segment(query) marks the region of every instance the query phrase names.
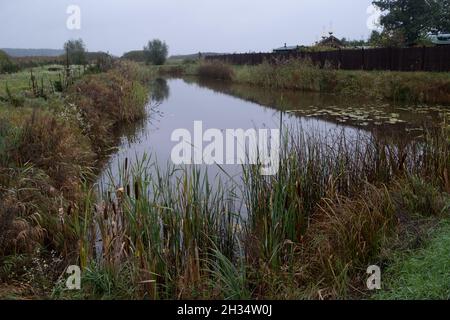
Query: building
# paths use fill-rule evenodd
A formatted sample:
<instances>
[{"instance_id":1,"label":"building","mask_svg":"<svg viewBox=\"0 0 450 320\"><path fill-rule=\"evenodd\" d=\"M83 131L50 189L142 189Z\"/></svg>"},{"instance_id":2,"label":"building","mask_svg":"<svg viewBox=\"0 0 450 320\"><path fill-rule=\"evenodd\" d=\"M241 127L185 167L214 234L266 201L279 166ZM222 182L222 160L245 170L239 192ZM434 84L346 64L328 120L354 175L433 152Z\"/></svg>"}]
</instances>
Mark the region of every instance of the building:
<instances>
[{"instance_id":1,"label":"building","mask_svg":"<svg viewBox=\"0 0 450 320\"><path fill-rule=\"evenodd\" d=\"M284 46L284 47L277 48L272 51L275 53L286 53L298 51L299 47L300 46L287 46L286 42Z\"/></svg>"},{"instance_id":2,"label":"building","mask_svg":"<svg viewBox=\"0 0 450 320\"><path fill-rule=\"evenodd\" d=\"M334 36L332 32L329 32L329 37L323 36L321 41L316 45L324 47L336 48L338 49L344 47L344 43L340 40Z\"/></svg>"}]
</instances>

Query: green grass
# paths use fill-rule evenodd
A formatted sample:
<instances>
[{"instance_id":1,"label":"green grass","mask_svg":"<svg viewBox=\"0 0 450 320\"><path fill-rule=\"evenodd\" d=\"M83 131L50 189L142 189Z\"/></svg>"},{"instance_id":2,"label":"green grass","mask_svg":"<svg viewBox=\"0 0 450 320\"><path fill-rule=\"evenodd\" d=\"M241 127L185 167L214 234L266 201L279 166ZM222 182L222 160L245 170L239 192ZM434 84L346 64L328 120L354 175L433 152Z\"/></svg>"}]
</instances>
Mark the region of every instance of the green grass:
<instances>
[{"instance_id":1,"label":"green grass","mask_svg":"<svg viewBox=\"0 0 450 320\"><path fill-rule=\"evenodd\" d=\"M46 88L50 90L51 81L55 81L59 79L59 75L64 69L64 67L57 65L47 65L30 69L26 69L16 73L10 74L0 74L0 96L4 96L6 93L5 89L7 83L13 94L19 94L24 92L30 90L30 75L31 69L39 84L42 79ZM78 73L82 73L82 67L72 66L73 72ZM54 67L62 70L60 71L52 71Z\"/></svg>"},{"instance_id":2,"label":"green grass","mask_svg":"<svg viewBox=\"0 0 450 320\"><path fill-rule=\"evenodd\" d=\"M387 99L397 101L439 103L450 104L450 74L446 73L367 71L357 71L337 70L326 67L322 69L305 61L292 61L276 66L270 65L266 63L255 66L246 66L234 67L236 74L235 81L242 83L247 83L270 88L279 88L331 93L354 96L364 96L376 99Z\"/></svg>"},{"instance_id":3,"label":"green grass","mask_svg":"<svg viewBox=\"0 0 450 320\"><path fill-rule=\"evenodd\" d=\"M438 299L445 300L450 299L450 221L446 218L432 234L431 238L424 248L399 255L397 259L385 272L383 278L384 290L374 296L375 299L392 300Z\"/></svg>"},{"instance_id":4,"label":"green grass","mask_svg":"<svg viewBox=\"0 0 450 320\"><path fill-rule=\"evenodd\" d=\"M227 79L237 83L254 85L259 87L275 89L289 89L316 92L331 93L347 96L364 97L379 100L383 99L401 102L426 103L437 103L450 105L450 73L414 72L364 71L337 70L326 66L322 68L314 65L309 61L292 60L275 65L267 63L251 66L247 65L241 66L227 65L221 62L204 62L193 64L179 64L177 68L183 70L177 75L197 75L214 79L223 78L225 74Z\"/></svg>"}]
</instances>

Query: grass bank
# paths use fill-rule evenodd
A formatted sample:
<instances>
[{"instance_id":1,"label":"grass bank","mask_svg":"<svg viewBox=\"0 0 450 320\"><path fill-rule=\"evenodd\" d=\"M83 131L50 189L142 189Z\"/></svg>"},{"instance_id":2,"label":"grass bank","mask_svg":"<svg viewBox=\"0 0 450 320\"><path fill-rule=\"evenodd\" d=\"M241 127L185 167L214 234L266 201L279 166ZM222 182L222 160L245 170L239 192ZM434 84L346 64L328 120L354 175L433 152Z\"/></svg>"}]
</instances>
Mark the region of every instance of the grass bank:
<instances>
[{"instance_id":1,"label":"grass bank","mask_svg":"<svg viewBox=\"0 0 450 320\"><path fill-rule=\"evenodd\" d=\"M70 215L73 208L81 208L89 193L88 184L97 165L115 144L114 131L120 125L144 117L148 91L144 87L145 76L135 64L119 62L107 70L83 73L72 72L69 77L57 71L49 71L49 66L0 77L0 85L4 91L0 91L1 98L0 107L0 257L1 262L0 281L7 283L18 283L19 291L31 295L46 295L52 282L65 268L64 263L78 260L72 254L79 240L71 217L63 221L69 225L61 225L64 211Z\"/></svg>"},{"instance_id":2,"label":"grass bank","mask_svg":"<svg viewBox=\"0 0 450 320\"><path fill-rule=\"evenodd\" d=\"M403 253L395 258L394 262L389 267L383 280L384 288L382 292L375 295L375 299L392 300L414 300L421 299L448 300L450 296L450 225L448 218L439 224L427 240L422 248Z\"/></svg>"},{"instance_id":3,"label":"grass bank","mask_svg":"<svg viewBox=\"0 0 450 320\"><path fill-rule=\"evenodd\" d=\"M322 69L308 61L291 60L276 65L267 63L254 66L234 66L225 64L221 62L202 62L198 64L181 64L177 66L166 66L159 69L162 73L171 74L173 70L177 70L176 75L194 75L202 77L232 81L238 83L249 84L265 88L282 89L288 89L317 92L330 93L346 96L362 96L366 98L391 100L400 102L423 103L433 103L450 105L450 73L410 72L357 71L337 70L326 66Z\"/></svg>"}]
</instances>

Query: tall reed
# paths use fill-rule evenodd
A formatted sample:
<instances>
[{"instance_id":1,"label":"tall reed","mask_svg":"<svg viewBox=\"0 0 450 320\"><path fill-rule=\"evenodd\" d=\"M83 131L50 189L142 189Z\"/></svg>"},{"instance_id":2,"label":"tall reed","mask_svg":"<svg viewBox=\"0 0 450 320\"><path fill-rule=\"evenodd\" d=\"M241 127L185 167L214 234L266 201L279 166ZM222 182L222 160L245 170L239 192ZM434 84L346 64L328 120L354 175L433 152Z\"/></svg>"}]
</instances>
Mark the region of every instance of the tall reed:
<instances>
[{"instance_id":1,"label":"tall reed","mask_svg":"<svg viewBox=\"0 0 450 320\"><path fill-rule=\"evenodd\" d=\"M147 156L131 165L128 159L121 165L118 175L110 177L110 187L104 191L103 201L96 206L92 203L86 205L87 212L94 212L91 225L81 234L80 257L88 253L85 264L90 271L84 282L98 288L99 274L108 274L108 292L128 287L135 298L167 299L186 298L314 297L331 298L347 296L364 267L376 260L395 232L399 222L398 215L413 207L424 216L428 214L430 198L441 198L439 191L420 195L415 191L418 185L412 177L421 177L424 187L429 184L441 190L446 188L445 175L428 175L437 168L443 173L450 168L448 142L437 133L430 139L416 141L403 145L374 137L342 134L331 135L287 130L280 158L280 170L275 176L265 177L260 175L259 166L243 166L243 184L226 184L218 179L211 185L205 172L195 167L190 169L168 166L168 170L162 170ZM398 189L410 198L417 206L398 200ZM434 215L443 210L442 202L433 200ZM102 241L93 251L94 238ZM244 210L239 206L240 200L245 203Z\"/></svg>"},{"instance_id":2,"label":"tall reed","mask_svg":"<svg viewBox=\"0 0 450 320\"><path fill-rule=\"evenodd\" d=\"M102 241L100 261L103 267L118 271L123 263L132 262L127 276L144 296L155 299L202 295L208 286L214 285L208 279L211 257L234 259L235 250L235 234L238 217L232 208L233 196L224 192L220 185L214 190L207 177L196 168L190 170L171 167L163 173L146 156L131 167L127 160L120 168L119 177L111 177L111 185L102 204L96 211L95 220ZM218 255L218 251L225 256Z\"/></svg>"}]
</instances>

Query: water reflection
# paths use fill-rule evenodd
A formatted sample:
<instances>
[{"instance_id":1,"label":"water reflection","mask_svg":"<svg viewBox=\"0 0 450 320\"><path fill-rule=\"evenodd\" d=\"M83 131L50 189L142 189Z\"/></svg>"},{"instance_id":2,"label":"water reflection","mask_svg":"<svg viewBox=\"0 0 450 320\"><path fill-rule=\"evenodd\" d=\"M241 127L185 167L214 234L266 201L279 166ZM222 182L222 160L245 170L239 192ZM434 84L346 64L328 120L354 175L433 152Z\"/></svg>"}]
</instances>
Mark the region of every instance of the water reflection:
<instances>
[{"instance_id":1,"label":"water reflection","mask_svg":"<svg viewBox=\"0 0 450 320\"><path fill-rule=\"evenodd\" d=\"M438 126L443 116L449 114L449 109L436 106L414 107L351 99L347 97L290 91L269 90L249 86L235 85L217 81L199 81L195 79L157 79L151 86L151 101L147 107L149 115L148 119L121 132L121 141L119 149L111 158L108 166L113 177L118 177L118 164L128 159L130 165L145 154L151 155L155 163L163 170L171 165L171 151L177 143L170 138L175 129L186 129L192 133L194 121L203 121L204 130L212 128L223 131L227 129L275 129L281 126L310 134L332 144L333 138L344 135L350 140L367 138L371 136L384 137L401 145L407 140L416 138L421 133L414 130L422 126ZM225 165L220 167L212 165L199 167L206 172L212 182L221 176L223 181L231 177L239 182L242 169L240 165ZM100 182L108 184L109 177L106 169L100 177Z\"/></svg>"},{"instance_id":2,"label":"water reflection","mask_svg":"<svg viewBox=\"0 0 450 320\"><path fill-rule=\"evenodd\" d=\"M229 83L221 81L207 80L195 78L186 78L185 82L239 98L263 106L277 109L303 117L320 119L346 126L350 126L363 129L372 132L375 136L403 139L407 137L413 138L422 134L423 128L440 127L445 118L450 116L450 107L437 105L416 105L392 103L368 99L363 97L356 98L351 96L306 92L295 90L284 90L265 88L255 86Z\"/></svg>"},{"instance_id":3,"label":"water reflection","mask_svg":"<svg viewBox=\"0 0 450 320\"><path fill-rule=\"evenodd\" d=\"M156 104L160 104L169 98L170 94L170 88L166 79L162 78L159 78L155 80L151 83L152 92L151 90L151 98L152 102Z\"/></svg>"}]
</instances>

